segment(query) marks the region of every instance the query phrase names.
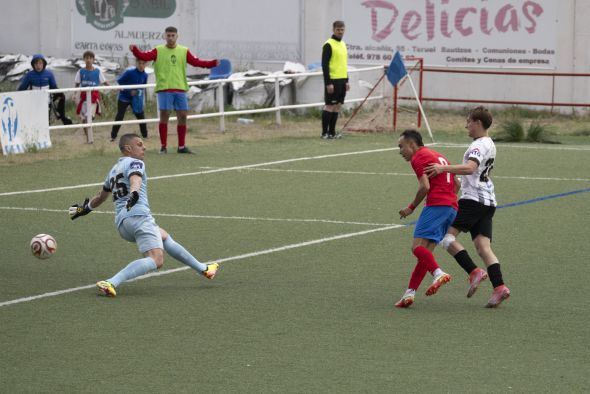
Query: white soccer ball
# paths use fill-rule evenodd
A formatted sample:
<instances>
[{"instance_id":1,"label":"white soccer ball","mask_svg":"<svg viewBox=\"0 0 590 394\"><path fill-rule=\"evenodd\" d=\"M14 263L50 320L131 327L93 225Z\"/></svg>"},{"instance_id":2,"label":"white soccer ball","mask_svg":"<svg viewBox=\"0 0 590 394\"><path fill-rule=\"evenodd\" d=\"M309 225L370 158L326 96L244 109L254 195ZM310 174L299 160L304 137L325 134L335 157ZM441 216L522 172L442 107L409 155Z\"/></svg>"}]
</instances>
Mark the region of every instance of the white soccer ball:
<instances>
[{"instance_id":1,"label":"white soccer ball","mask_svg":"<svg viewBox=\"0 0 590 394\"><path fill-rule=\"evenodd\" d=\"M57 244L55 239L51 235L45 234L38 234L31 239L30 245L32 254L36 257L40 259L47 259L56 252L57 248Z\"/></svg>"}]
</instances>

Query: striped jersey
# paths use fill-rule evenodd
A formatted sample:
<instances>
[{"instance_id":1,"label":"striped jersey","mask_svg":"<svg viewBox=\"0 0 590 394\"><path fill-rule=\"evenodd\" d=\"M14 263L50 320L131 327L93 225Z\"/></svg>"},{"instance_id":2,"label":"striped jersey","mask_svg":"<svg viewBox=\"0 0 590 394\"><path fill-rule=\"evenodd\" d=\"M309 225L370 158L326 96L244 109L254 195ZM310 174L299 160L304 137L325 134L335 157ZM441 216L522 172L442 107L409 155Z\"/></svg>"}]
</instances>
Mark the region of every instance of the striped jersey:
<instances>
[{"instance_id":1,"label":"striped jersey","mask_svg":"<svg viewBox=\"0 0 590 394\"><path fill-rule=\"evenodd\" d=\"M470 175L465 175L461 177L461 199L467 199L475 201L487 206L496 206L497 202L495 196L493 183L490 178L490 173L494 166L496 155L496 148L494 143L491 138L487 137L481 137L473 141L465 153L463 159L463 164L465 164L470 160L475 161L478 165L476 171Z\"/></svg>"}]
</instances>

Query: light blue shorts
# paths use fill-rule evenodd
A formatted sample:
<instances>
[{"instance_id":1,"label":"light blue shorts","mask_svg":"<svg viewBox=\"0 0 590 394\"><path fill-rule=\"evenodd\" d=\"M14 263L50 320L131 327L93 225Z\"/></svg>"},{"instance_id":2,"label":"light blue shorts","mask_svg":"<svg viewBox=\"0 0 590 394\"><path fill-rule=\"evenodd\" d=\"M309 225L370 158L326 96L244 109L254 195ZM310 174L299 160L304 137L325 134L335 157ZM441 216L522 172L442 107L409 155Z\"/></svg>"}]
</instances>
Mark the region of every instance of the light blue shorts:
<instances>
[{"instance_id":1,"label":"light blue shorts","mask_svg":"<svg viewBox=\"0 0 590 394\"><path fill-rule=\"evenodd\" d=\"M421 238L430 240L437 243L441 241L457 215L457 211L453 208L448 206L428 206L424 207L416 224L414 234L414 238Z\"/></svg>"},{"instance_id":2,"label":"light blue shorts","mask_svg":"<svg viewBox=\"0 0 590 394\"><path fill-rule=\"evenodd\" d=\"M157 94L158 106L159 110L167 110L165 111L178 110L187 111L189 110L187 97L185 92L158 92Z\"/></svg>"},{"instance_id":3,"label":"light blue shorts","mask_svg":"<svg viewBox=\"0 0 590 394\"><path fill-rule=\"evenodd\" d=\"M141 254L153 249L163 249L163 243L159 226L156 223L152 216L131 216L124 219L119 226L118 229L120 236L127 241L136 243L139 251Z\"/></svg>"}]
</instances>

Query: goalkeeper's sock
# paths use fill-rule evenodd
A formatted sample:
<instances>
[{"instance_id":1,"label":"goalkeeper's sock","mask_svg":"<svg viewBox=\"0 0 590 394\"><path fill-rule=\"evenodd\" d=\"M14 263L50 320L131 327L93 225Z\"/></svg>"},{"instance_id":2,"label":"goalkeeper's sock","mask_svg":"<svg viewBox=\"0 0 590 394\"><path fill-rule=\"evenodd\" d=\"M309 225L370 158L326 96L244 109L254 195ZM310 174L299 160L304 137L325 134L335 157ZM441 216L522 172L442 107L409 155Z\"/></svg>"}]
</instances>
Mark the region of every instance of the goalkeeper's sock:
<instances>
[{"instance_id":1,"label":"goalkeeper's sock","mask_svg":"<svg viewBox=\"0 0 590 394\"><path fill-rule=\"evenodd\" d=\"M418 261L411 275L409 283L408 288L409 289L417 290L419 287L425 276L427 272L427 270L423 263L421 263L418 259Z\"/></svg>"},{"instance_id":2,"label":"goalkeeper's sock","mask_svg":"<svg viewBox=\"0 0 590 394\"><path fill-rule=\"evenodd\" d=\"M328 133L331 116L332 113L324 110L323 112L322 110L322 135L327 135Z\"/></svg>"},{"instance_id":3,"label":"goalkeeper's sock","mask_svg":"<svg viewBox=\"0 0 590 394\"><path fill-rule=\"evenodd\" d=\"M460 266L464 269L467 274L470 274L473 270L477 268L477 267L471 258L466 250L464 249L453 256L454 258Z\"/></svg>"},{"instance_id":4,"label":"goalkeeper's sock","mask_svg":"<svg viewBox=\"0 0 590 394\"><path fill-rule=\"evenodd\" d=\"M335 135L336 125L339 114L339 112L332 112L331 115L329 123L329 134L334 135Z\"/></svg>"},{"instance_id":5,"label":"goalkeeper's sock","mask_svg":"<svg viewBox=\"0 0 590 394\"><path fill-rule=\"evenodd\" d=\"M186 125L182 125L178 124L177 126L178 142L178 148L182 148L185 147L185 139L186 135L187 127Z\"/></svg>"},{"instance_id":6,"label":"goalkeeper's sock","mask_svg":"<svg viewBox=\"0 0 590 394\"><path fill-rule=\"evenodd\" d=\"M157 265L152 257L144 257L146 258L139 259L129 263L126 267L111 278L107 280L109 282L116 288L122 283L131 279L133 279L143 275L153 270L157 270Z\"/></svg>"},{"instance_id":7,"label":"goalkeeper's sock","mask_svg":"<svg viewBox=\"0 0 590 394\"><path fill-rule=\"evenodd\" d=\"M167 123L159 123L159 132L161 144L162 147L166 147L167 145L167 137L168 127Z\"/></svg>"},{"instance_id":8,"label":"goalkeeper's sock","mask_svg":"<svg viewBox=\"0 0 590 394\"><path fill-rule=\"evenodd\" d=\"M172 239L173 238L169 235L167 239L163 241L164 248L167 253L175 259L199 272L203 272L207 269L207 265L200 262L194 257L181 245Z\"/></svg>"},{"instance_id":9,"label":"goalkeeper's sock","mask_svg":"<svg viewBox=\"0 0 590 394\"><path fill-rule=\"evenodd\" d=\"M440 268L436 261L432 252L423 246L417 246L413 251L413 253L424 266L428 272L433 273L436 269Z\"/></svg>"}]
</instances>

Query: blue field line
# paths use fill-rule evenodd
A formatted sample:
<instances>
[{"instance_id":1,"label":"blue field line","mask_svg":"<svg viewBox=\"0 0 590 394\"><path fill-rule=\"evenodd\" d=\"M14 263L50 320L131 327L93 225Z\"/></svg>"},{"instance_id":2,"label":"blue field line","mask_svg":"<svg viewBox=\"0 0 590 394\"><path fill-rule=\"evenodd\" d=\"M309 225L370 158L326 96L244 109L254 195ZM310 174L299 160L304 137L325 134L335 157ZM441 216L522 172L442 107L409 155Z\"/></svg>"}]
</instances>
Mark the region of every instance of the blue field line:
<instances>
[{"instance_id":1,"label":"blue field line","mask_svg":"<svg viewBox=\"0 0 590 394\"><path fill-rule=\"evenodd\" d=\"M584 188L586 189L581 189L568 192L561 193L544 196L512 203L505 204L497 206L497 209L509 208L533 203L548 200L564 197L581 193L586 193L590 192L590 188ZM413 221L406 224L406 226L410 226L415 225L418 221Z\"/></svg>"},{"instance_id":2,"label":"blue field line","mask_svg":"<svg viewBox=\"0 0 590 394\"><path fill-rule=\"evenodd\" d=\"M528 204L541 201L564 197L576 194L590 192L590 188L584 188L586 189L581 189L563 193L549 195L523 201L511 203L501 205L497 207L499 209L506 208Z\"/></svg>"}]
</instances>

